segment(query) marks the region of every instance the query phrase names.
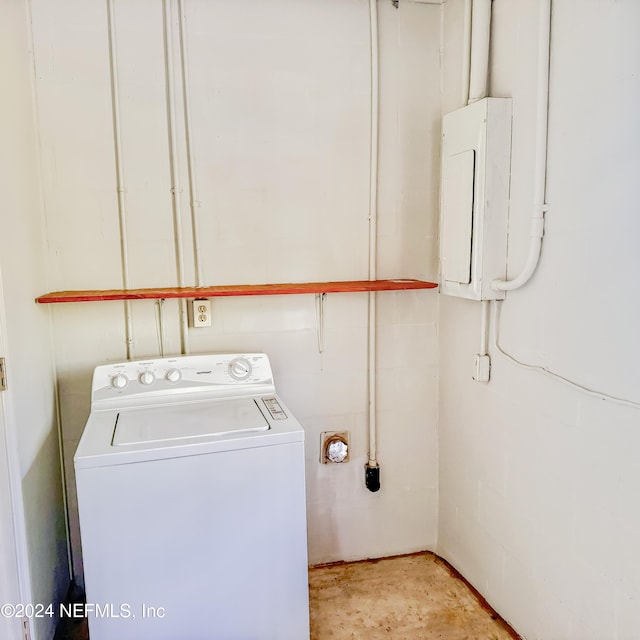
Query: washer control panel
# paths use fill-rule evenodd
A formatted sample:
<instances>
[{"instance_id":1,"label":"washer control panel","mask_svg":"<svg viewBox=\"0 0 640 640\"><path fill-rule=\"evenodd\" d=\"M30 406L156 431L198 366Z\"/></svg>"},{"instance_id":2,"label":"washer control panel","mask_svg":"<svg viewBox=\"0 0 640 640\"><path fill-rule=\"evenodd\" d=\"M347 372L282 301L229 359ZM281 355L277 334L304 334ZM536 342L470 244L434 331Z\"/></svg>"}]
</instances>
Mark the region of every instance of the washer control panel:
<instances>
[{"instance_id":1,"label":"washer control panel","mask_svg":"<svg viewBox=\"0 0 640 640\"><path fill-rule=\"evenodd\" d=\"M266 408L269 412L274 420L280 420L287 419L287 416L278 401L274 396L269 398L263 398L262 400Z\"/></svg>"},{"instance_id":2,"label":"washer control panel","mask_svg":"<svg viewBox=\"0 0 640 640\"><path fill-rule=\"evenodd\" d=\"M219 354L184 356L124 362L99 366L94 371L92 387L92 402L107 401L112 398L122 399L126 397L142 399L146 396L172 395L193 392L212 393L217 397L274 392L272 371L267 355L262 353L248 354Z\"/></svg>"}]
</instances>

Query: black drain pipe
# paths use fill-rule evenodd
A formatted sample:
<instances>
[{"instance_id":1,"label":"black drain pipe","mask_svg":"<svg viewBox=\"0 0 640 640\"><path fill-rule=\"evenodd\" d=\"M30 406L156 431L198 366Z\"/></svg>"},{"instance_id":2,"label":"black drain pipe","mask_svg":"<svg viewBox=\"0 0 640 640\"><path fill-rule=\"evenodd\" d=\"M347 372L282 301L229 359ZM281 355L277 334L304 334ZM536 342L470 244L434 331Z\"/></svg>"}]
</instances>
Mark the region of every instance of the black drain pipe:
<instances>
[{"instance_id":1,"label":"black drain pipe","mask_svg":"<svg viewBox=\"0 0 640 640\"><path fill-rule=\"evenodd\" d=\"M365 483L368 490L372 492L377 492L380 488L380 468L378 464L374 465L367 463L365 466Z\"/></svg>"}]
</instances>

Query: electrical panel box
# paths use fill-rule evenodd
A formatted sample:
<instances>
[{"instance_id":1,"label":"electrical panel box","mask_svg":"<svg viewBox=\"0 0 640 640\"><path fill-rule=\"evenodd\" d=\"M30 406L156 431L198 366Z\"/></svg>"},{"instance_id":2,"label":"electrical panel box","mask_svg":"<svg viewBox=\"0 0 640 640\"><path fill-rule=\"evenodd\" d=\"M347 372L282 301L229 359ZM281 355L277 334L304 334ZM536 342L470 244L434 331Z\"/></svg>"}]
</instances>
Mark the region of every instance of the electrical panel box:
<instances>
[{"instance_id":1,"label":"electrical panel box","mask_svg":"<svg viewBox=\"0 0 640 640\"><path fill-rule=\"evenodd\" d=\"M512 106L511 98L486 98L444 116L443 125L440 242L440 293L476 300L504 299L506 292L493 290L490 285L493 280L506 278L507 252L507 233L509 201Z\"/></svg>"}]
</instances>

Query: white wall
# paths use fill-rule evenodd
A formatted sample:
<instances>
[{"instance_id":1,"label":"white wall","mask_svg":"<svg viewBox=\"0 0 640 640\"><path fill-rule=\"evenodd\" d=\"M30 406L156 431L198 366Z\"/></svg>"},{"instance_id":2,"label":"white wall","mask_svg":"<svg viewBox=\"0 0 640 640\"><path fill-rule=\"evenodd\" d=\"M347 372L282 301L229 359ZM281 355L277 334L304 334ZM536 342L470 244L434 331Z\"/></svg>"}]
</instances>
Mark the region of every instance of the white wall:
<instances>
[{"instance_id":1,"label":"white wall","mask_svg":"<svg viewBox=\"0 0 640 640\"><path fill-rule=\"evenodd\" d=\"M561 640L636 639L640 629L640 506L637 497L640 486L640 411L585 395L542 374L519 369L492 350L492 381L484 386L471 380L473 358L479 347L480 311L478 303L442 297L440 307L440 516L438 548L527 639ZM540 267L527 287L509 294L502 306L501 345L521 360L545 366L588 387L640 402L637 328L640 315L637 240L640 229L637 183L640 166L640 72L640 4L635 0L554 0L547 225ZM537 1L494 0L491 95L514 97L514 117L508 274L515 276L525 261L532 197ZM444 112L459 107L462 0L450 0L445 4Z\"/></svg>"},{"instance_id":2,"label":"white wall","mask_svg":"<svg viewBox=\"0 0 640 640\"><path fill-rule=\"evenodd\" d=\"M362 485L366 448L366 298L359 294L328 296L324 354L317 353L313 297L303 296L215 300L212 329L190 330L192 352L265 350L272 357L278 389L307 429L310 560L314 562L385 555L436 546L436 448L441 449L439 549L526 638L631 639L637 637L640 560L636 543L640 530L637 410L588 397L540 374L519 369L493 352L492 382L485 386L470 381L479 339L479 307L471 302L442 297L439 312L433 292L379 294L379 424L383 490L371 495ZM197 176L201 191L205 284L362 278L366 276L369 102L367 1L361 0L187 1ZM44 290L121 286L105 2L32 0L38 117L41 133L47 252L43 263L34 132L32 122L25 7L4 1L2 55L13 100L3 102L3 177L8 205L1 210L0 258L7 300L9 352L24 481L34 599L51 600L62 581L63 555L46 311L32 302ZM638 76L640 7L634 0L554 0L548 218L541 265L530 284L503 303L502 345L526 362L543 364L588 386L638 400L636 239L640 217L633 187L639 166ZM403 2L399 10L381 1L381 51L380 276L435 279L440 83L439 71L440 7ZM177 285L169 174L161 7L156 1L116 2L132 287ZM509 273L515 275L525 260L532 187L537 2L494 0L491 94L514 97ZM53 338L60 393L67 470L87 415L91 371L96 364L125 359L123 311L120 303L88 303L53 307ZM442 98L445 113L460 106L462 0L449 0L444 4ZM331 428L352 430L354 460L343 467L317 464L319 432ZM153 302L133 303L136 357L158 354ZM167 352L179 350L176 302L167 302ZM186 189L182 196L188 284L194 281ZM72 474L69 479L76 572L81 570ZM440 436L436 443L438 342L440 347ZM180 136L182 187L186 187L183 140Z\"/></svg>"},{"instance_id":3,"label":"white wall","mask_svg":"<svg viewBox=\"0 0 640 640\"><path fill-rule=\"evenodd\" d=\"M3 0L0 4L0 80L4 97L0 104L0 186L3 196L0 212L0 268L6 320L5 351L8 374L8 390L3 392L9 445L17 448L24 514L17 508L18 537L25 531L28 568L24 588L30 602L56 605L64 596L69 582L57 426L55 409L48 310L35 304L34 298L47 288L42 227L41 195L32 91L32 60L30 53L27 2ZM45 617L33 621L32 637L40 640L51 639L56 619Z\"/></svg>"},{"instance_id":4,"label":"white wall","mask_svg":"<svg viewBox=\"0 0 640 640\"><path fill-rule=\"evenodd\" d=\"M204 284L360 279L367 277L369 166L369 29L367 0L186 0L196 172L200 192ZM279 392L306 428L310 562L314 563L392 554L434 547L436 538L436 295L424 292L379 293L379 446L383 490L373 495L364 488L366 446L366 294L340 294L327 297L324 354L317 353L314 296L215 299L212 328L190 331L191 352L264 350L271 358ZM49 249L48 265L52 290L121 287L121 277L108 62L106 4L101 0L32 0L39 116L41 125ZM436 278L435 240L440 107L439 70L440 7L406 3L398 10L380 1L381 55L381 132L379 238L379 277ZM177 285L171 205L161 3L155 1L115 2L122 112L123 156L129 224L130 283L132 287ZM81 570L71 459L87 416L91 371L96 364L125 359L122 303L86 303L53 308L55 355L59 376L76 574ZM158 354L153 302L134 302L134 355L144 357ZM352 432L352 460L343 466L319 464L319 433L333 428ZM179 134L186 283L194 284L183 134ZM166 302L167 353L179 351L177 304Z\"/></svg>"}]
</instances>

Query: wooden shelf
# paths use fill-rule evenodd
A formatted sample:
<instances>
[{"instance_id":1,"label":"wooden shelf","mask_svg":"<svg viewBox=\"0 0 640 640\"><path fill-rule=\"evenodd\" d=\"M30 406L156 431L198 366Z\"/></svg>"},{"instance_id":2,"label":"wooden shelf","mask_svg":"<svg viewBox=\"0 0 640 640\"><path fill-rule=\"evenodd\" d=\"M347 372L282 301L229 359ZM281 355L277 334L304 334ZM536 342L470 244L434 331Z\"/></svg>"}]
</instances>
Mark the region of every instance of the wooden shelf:
<instances>
[{"instance_id":1,"label":"wooden shelf","mask_svg":"<svg viewBox=\"0 0 640 640\"><path fill-rule=\"evenodd\" d=\"M432 289L437 287L436 283L410 279L393 279L391 280L322 282L250 285L223 285L204 287L147 288L143 289L65 291L48 293L37 298L36 302L43 304L59 303L125 300L216 297L278 295L355 292Z\"/></svg>"}]
</instances>

